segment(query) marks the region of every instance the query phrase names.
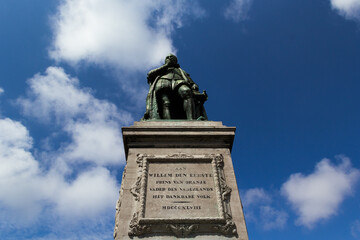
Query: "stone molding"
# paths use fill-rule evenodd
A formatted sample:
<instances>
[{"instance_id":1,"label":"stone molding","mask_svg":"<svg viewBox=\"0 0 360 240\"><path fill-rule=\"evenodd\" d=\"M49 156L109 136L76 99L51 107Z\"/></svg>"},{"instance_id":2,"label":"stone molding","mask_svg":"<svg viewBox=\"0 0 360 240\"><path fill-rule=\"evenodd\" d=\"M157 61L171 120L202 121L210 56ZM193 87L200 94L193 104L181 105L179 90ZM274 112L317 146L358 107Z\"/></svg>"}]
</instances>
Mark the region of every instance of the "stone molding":
<instances>
[{"instance_id":1,"label":"stone molding","mask_svg":"<svg viewBox=\"0 0 360 240\"><path fill-rule=\"evenodd\" d=\"M123 196L124 190L123 186L122 184L119 193L119 198L116 204L115 222L115 223L114 231L113 236L115 240L118 232L119 224L117 220L120 214L120 210ZM126 172L127 166L125 166L122 177L122 182L124 181L126 174Z\"/></svg>"},{"instance_id":2,"label":"stone molding","mask_svg":"<svg viewBox=\"0 0 360 240\"><path fill-rule=\"evenodd\" d=\"M231 151L235 134L236 127L224 127L221 122L205 121L145 121L143 122L135 122L134 126L122 128L124 146L126 158L130 148L194 148L195 146L201 148L227 148Z\"/></svg>"}]
</instances>

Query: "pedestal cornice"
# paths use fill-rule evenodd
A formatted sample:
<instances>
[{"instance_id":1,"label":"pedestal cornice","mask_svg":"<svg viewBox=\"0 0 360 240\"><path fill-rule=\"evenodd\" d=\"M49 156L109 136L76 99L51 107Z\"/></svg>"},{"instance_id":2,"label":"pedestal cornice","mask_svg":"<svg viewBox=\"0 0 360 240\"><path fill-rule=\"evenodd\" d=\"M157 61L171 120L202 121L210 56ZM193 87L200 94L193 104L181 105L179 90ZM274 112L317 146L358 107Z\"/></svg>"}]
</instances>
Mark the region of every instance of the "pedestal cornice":
<instances>
[{"instance_id":1,"label":"pedestal cornice","mask_svg":"<svg viewBox=\"0 0 360 240\"><path fill-rule=\"evenodd\" d=\"M135 122L133 126L122 128L124 145L126 157L127 158L129 148L194 148L192 147L201 148L227 148L231 151L234 139L236 127L229 127L222 125L222 122L206 121L163 121L151 121Z\"/></svg>"}]
</instances>

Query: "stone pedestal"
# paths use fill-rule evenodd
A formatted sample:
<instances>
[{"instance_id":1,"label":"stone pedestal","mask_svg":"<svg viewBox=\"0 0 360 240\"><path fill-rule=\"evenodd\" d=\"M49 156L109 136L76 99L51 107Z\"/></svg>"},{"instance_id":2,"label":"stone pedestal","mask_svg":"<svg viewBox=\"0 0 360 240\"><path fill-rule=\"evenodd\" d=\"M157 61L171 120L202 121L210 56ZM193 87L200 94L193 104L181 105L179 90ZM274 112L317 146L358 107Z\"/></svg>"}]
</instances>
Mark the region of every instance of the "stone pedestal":
<instances>
[{"instance_id":1,"label":"stone pedestal","mask_svg":"<svg viewBox=\"0 0 360 240\"><path fill-rule=\"evenodd\" d=\"M135 122L133 126L123 128L123 135L127 164L124 171L122 180L119 200L117 204L116 212L114 236L116 240L129 239L152 239L161 240L186 238L203 240L234 239L248 240L247 232L242 208L230 154L235 134L235 128L223 126L221 122L203 121L150 121L146 122Z\"/></svg>"}]
</instances>

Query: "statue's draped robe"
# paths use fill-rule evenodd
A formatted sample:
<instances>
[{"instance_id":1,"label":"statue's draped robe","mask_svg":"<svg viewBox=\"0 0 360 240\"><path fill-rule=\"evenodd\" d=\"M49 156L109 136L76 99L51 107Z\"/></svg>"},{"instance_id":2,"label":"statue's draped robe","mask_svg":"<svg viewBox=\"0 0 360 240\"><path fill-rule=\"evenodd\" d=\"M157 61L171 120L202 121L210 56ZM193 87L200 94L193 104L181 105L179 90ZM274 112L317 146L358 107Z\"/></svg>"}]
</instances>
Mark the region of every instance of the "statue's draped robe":
<instances>
[{"instance_id":1,"label":"statue's draped robe","mask_svg":"<svg viewBox=\"0 0 360 240\"><path fill-rule=\"evenodd\" d=\"M150 87L146 100L146 111L143 118L144 120L155 119L161 119L159 112L159 107L157 101L155 90L155 87L157 82L160 78L160 76L158 76L155 80L150 86Z\"/></svg>"}]
</instances>

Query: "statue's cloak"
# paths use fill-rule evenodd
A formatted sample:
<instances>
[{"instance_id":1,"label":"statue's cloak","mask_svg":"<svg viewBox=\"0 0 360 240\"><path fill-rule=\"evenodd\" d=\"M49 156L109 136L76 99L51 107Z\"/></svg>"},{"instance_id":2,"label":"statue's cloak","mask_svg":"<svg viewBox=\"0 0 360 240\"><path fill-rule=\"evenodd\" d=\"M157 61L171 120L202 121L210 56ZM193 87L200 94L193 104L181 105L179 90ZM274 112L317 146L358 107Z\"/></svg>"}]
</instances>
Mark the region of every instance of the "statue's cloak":
<instances>
[{"instance_id":1,"label":"statue's cloak","mask_svg":"<svg viewBox=\"0 0 360 240\"><path fill-rule=\"evenodd\" d=\"M155 90L156 83L157 83L161 76L158 76L150 86L150 87L146 100L146 111L142 120L161 119L159 111L159 107L157 101Z\"/></svg>"}]
</instances>

